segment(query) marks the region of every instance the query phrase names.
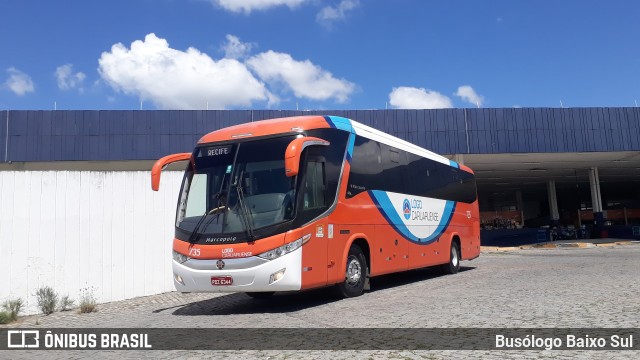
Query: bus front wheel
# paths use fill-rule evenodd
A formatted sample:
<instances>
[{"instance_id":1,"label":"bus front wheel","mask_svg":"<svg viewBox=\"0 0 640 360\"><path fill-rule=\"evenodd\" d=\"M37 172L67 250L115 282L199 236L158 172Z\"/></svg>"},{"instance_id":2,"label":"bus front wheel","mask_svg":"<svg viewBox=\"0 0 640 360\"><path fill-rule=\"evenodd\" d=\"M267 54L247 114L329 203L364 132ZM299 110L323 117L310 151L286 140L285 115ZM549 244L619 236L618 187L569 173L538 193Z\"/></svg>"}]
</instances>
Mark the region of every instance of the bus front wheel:
<instances>
[{"instance_id":1,"label":"bus front wheel","mask_svg":"<svg viewBox=\"0 0 640 360\"><path fill-rule=\"evenodd\" d=\"M346 264L345 281L337 285L338 294L344 297L355 297L361 295L364 289L368 272L368 268L365 256L363 252L359 246L354 244L351 247L349 251Z\"/></svg>"},{"instance_id":2,"label":"bus front wheel","mask_svg":"<svg viewBox=\"0 0 640 360\"><path fill-rule=\"evenodd\" d=\"M460 266L460 250L457 242L452 240L450 250L450 258L447 264L442 265L442 269L445 274L455 274L459 272Z\"/></svg>"}]
</instances>

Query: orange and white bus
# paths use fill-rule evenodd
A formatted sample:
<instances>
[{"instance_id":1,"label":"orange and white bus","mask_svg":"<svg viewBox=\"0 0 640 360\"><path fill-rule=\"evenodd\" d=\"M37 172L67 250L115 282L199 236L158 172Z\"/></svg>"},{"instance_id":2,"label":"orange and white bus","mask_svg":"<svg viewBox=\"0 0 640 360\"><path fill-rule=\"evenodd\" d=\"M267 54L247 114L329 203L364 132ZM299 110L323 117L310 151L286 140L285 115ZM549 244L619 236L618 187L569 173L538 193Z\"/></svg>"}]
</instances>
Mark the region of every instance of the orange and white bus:
<instances>
[{"instance_id":1,"label":"orange and white bus","mask_svg":"<svg viewBox=\"0 0 640 360\"><path fill-rule=\"evenodd\" d=\"M341 295L347 297L357 296L369 288L369 279L379 275L438 265L450 274L458 272L460 261L477 258L480 252L479 215L474 175L471 169L410 143L349 119L332 116L303 116L253 122L217 130L202 137L193 152L170 155L157 161L152 170L152 188L158 191L161 171L170 162L189 160L178 201L173 246L173 271L176 290L183 292L245 292L254 297L265 297L279 291L294 291L334 285Z\"/></svg>"}]
</instances>

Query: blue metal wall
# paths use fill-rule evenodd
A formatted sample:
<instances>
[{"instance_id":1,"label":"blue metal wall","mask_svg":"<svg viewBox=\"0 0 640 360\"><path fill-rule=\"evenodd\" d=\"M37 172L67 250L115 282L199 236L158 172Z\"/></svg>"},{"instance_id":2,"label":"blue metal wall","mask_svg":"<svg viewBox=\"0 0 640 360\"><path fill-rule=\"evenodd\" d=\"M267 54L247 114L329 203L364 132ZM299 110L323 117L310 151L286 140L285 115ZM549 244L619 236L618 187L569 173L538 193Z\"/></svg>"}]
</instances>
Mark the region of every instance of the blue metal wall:
<instances>
[{"instance_id":1,"label":"blue metal wall","mask_svg":"<svg viewBox=\"0 0 640 360\"><path fill-rule=\"evenodd\" d=\"M8 137L6 132L7 126L7 121L8 111L0 111L0 161L6 161L6 150Z\"/></svg>"},{"instance_id":2,"label":"blue metal wall","mask_svg":"<svg viewBox=\"0 0 640 360\"><path fill-rule=\"evenodd\" d=\"M216 129L246 122L279 117L316 114L344 116L379 129L441 154L490 153L621 151L640 150L640 108L573 108L565 109L543 108L497 109L382 110L300 111L255 110L223 111L0 111L0 161L114 160L140 160L155 159L174 152L189 152L201 136Z\"/></svg>"}]
</instances>

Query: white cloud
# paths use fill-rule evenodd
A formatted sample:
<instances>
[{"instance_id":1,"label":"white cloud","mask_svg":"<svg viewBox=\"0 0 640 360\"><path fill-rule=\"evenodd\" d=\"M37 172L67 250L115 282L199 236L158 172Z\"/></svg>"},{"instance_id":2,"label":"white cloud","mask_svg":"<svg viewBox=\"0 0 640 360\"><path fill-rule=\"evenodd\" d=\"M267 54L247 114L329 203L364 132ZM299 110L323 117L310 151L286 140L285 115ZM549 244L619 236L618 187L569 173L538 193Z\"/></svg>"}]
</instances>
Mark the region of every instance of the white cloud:
<instances>
[{"instance_id":1,"label":"white cloud","mask_svg":"<svg viewBox=\"0 0 640 360\"><path fill-rule=\"evenodd\" d=\"M255 44L249 43L245 43L241 42L239 38L233 35L228 34L226 37L227 41L222 47L225 53L225 58L238 59L242 59L246 57L250 54L252 48L255 47Z\"/></svg>"},{"instance_id":2,"label":"white cloud","mask_svg":"<svg viewBox=\"0 0 640 360\"><path fill-rule=\"evenodd\" d=\"M77 88L82 92L82 85L87 75L81 72L73 73L73 64L66 64L56 68L55 74L57 82L59 89L64 90L68 90L72 89Z\"/></svg>"},{"instance_id":3,"label":"white cloud","mask_svg":"<svg viewBox=\"0 0 640 360\"><path fill-rule=\"evenodd\" d=\"M209 0L212 2L229 11L238 13L242 12L248 14L255 10L266 10L274 7L283 6L287 6L290 8L295 8L307 0Z\"/></svg>"},{"instance_id":4,"label":"white cloud","mask_svg":"<svg viewBox=\"0 0 640 360\"><path fill-rule=\"evenodd\" d=\"M476 92L470 85L464 85L459 87L455 95L459 97L463 100L472 104L475 106L480 107L482 106L484 101L484 97L476 93Z\"/></svg>"},{"instance_id":5,"label":"white cloud","mask_svg":"<svg viewBox=\"0 0 640 360\"><path fill-rule=\"evenodd\" d=\"M394 87L389 95L389 102L392 107L400 109L426 109L449 108L453 107L451 100L446 96L438 92L422 88L408 87Z\"/></svg>"},{"instance_id":6,"label":"white cloud","mask_svg":"<svg viewBox=\"0 0 640 360\"><path fill-rule=\"evenodd\" d=\"M23 72L13 67L6 69L9 76L4 85L17 95L22 96L26 94L34 91L34 84L30 76Z\"/></svg>"},{"instance_id":7,"label":"white cloud","mask_svg":"<svg viewBox=\"0 0 640 360\"><path fill-rule=\"evenodd\" d=\"M126 94L138 96L142 100L151 100L158 108L169 109L204 109L207 105L215 110L241 106L248 107L255 101L266 101L270 104L276 102L277 98L267 90L264 84L254 77L244 64L235 59L226 58L216 61L193 47L183 51L170 48L167 41L151 33L146 36L144 41L134 41L129 49L120 43L113 45L111 51L103 52L100 58L98 71L103 79L113 88Z\"/></svg>"},{"instance_id":8,"label":"white cloud","mask_svg":"<svg viewBox=\"0 0 640 360\"><path fill-rule=\"evenodd\" d=\"M341 0L339 4L335 7L327 6L320 10L316 17L317 22L324 24L328 22L329 24L333 21L342 20L346 17L346 13L360 5L360 0Z\"/></svg>"},{"instance_id":9,"label":"white cloud","mask_svg":"<svg viewBox=\"0 0 640 360\"><path fill-rule=\"evenodd\" d=\"M335 99L339 102L344 102L348 100L350 95L355 89L355 85L344 79L337 79L329 72L314 64L310 60L298 61L294 59L288 54L276 52L270 50L249 58L246 62L247 66L251 69L264 81L270 84L283 84L292 90L296 97L317 100Z\"/></svg>"}]
</instances>

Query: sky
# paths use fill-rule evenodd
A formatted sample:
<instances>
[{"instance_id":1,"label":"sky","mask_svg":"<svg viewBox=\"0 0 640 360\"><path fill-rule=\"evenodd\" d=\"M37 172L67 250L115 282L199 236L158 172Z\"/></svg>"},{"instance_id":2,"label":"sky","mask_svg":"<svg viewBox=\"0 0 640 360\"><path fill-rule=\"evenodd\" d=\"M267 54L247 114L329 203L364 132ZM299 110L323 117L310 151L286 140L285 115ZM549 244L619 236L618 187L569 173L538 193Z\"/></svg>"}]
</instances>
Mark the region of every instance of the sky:
<instances>
[{"instance_id":1,"label":"sky","mask_svg":"<svg viewBox=\"0 0 640 360\"><path fill-rule=\"evenodd\" d=\"M516 107L615 107L638 106L640 99L640 1L545 0L527 1L505 0L217 0L0 0L0 110L157 109L298 109L302 110L403 108L410 109L478 107L489 108Z\"/></svg>"}]
</instances>

